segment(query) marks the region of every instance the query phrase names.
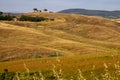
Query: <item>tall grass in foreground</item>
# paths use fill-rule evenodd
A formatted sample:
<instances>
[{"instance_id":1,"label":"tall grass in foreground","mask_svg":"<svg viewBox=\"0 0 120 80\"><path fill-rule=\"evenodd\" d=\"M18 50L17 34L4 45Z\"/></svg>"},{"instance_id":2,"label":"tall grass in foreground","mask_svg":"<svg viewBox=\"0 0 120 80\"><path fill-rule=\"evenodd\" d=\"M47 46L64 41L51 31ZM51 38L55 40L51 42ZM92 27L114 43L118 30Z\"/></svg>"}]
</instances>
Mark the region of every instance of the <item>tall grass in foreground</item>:
<instances>
[{"instance_id":1,"label":"tall grass in foreground","mask_svg":"<svg viewBox=\"0 0 120 80\"><path fill-rule=\"evenodd\" d=\"M42 72L44 71L30 72L30 70L27 66L25 62L23 63L24 69L25 67L26 72L16 72L13 77L10 77L8 72L7 70L4 72L0 74L0 80L120 80L120 62L118 61L111 66L112 65L108 65L111 63L105 63L103 64L103 68L98 70L97 71L96 65L93 65L93 68L90 70L86 72L81 70L82 69L78 69L74 70L78 73L74 74L70 73L73 75L69 76L67 75L62 68L62 64L63 64L61 59L59 57L55 57L57 58L55 59L57 63L58 64L51 64L53 65L51 69L48 73Z\"/></svg>"},{"instance_id":2,"label":"tall grass in foreground","mask_svg":"<svg viewBox=\"0 0 120 80\"><path fill-rule=\"evenodd\" d=\"M109 71L109 66L105 63L103 64L104 68L104 69L102 73L98 75L97 73L96 75L94 70L93 70L90 72L89 77L84 76L84 73L79 69L78 68L78 72L75 79L73 76L69 77L69 79L63 76L67 75L65 74L64 74L62 69L60 67L59 69L54 65L53 64L53 68L51 72L52 72L52 76L48 78L41 73L43 72L37 72L31 73L27 72L28 70L28 69L25 64L26 72L21 73L17 72L14 77L13 80L120 80L120 66L118 61L115 65L114 63L114 71ZM95 70L95 67L94 68Z\"/></svg>"}]
</instances>

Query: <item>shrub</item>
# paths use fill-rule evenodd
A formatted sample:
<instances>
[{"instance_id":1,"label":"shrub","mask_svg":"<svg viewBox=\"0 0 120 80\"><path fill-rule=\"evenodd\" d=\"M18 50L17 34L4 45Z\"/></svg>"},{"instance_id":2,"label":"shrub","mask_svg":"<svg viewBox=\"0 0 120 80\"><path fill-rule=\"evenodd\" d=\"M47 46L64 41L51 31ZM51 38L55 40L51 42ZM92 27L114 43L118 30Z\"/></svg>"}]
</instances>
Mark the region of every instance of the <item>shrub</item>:
<instances>
[{"instance_id":1,"label":"shrub","mask_svg":"<svg viewBox=\"0 0 120 80\"><path fill-rule=\"evenodd\" d=\"M54 21L56 19L50 19L50 21Z\"/></svg>"},{"instance_id":2,"label":"shrub","mask_svg":"<svg viewBox=\"0 0 120 80\"><path fill-rule=\"evenodd\" d=\"M34 17L26 16L22 15L19 20L22 21L27 21L38 22L48 20L48 18L40 17Z\"/></svg>"},{"instance_id":3,"label":"shrub","mask_svg":"<svg viewBox=\"0 0 120 80\"><path fill-rule=\"evenodd\" d=\"M47 56L49 57L53 57L64 56L62 54L58 53L54 52L56 53L52 53Z\"/></svg>"},{"instance_id":4,"label":"shrub","mask_svg":"<svg viewBox=\"0 0 120 80\"><path fill-rule=\"evenodd\" d=\"M13 20L13 16L8 16L10 15L4 16L0 15L0 20L9 20L7 21Z\"/></svg>"},{"instance_id":5,"label":"shrub","mask_svg":"<svg viewBox=\"0 0 120 80\"><path fill-rule=\"evenodd\" d=\"M2 15L4 13L0 11L0 15Z\"/></svg>"}]
</instances>

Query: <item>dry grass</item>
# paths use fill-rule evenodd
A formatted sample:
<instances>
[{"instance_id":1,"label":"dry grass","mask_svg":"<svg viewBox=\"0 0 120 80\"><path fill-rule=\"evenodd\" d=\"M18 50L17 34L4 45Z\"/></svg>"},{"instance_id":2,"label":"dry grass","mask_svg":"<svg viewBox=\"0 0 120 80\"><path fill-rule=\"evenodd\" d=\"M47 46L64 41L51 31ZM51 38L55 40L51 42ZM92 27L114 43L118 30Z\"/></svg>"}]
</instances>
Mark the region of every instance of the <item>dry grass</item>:
<instances>
[{"instance_id":1,"label":"dry grass","mask_svg":"<svg viewBox=\"0 0 120 80\"><path fill-rule=\"evenodd\" d=\"M61 68L67 71L72 70L73 72L75 67L75 69L79 69L79 68L84 71L84 70L88 70L92 69L92 66L95 65L96 65L96 68L99 68L104 66L101 64L105 63L109 63L114 64L115 62L120 60L120 55L118 54L113 54L115 55L109 54L86 54L88 55L75 56L65 57L61 57L59 58L62 64ZM59 66L58 61L57 63L56 58L42 58L40 59L35 59L21 60L17 61L1 62L0 65L0 71L4 70L6 68L10 70L11 71L25 71L24 65L23 65L25 62L27 66L30 70L31 71L45 70L49 70L53 67L52 65L54 64ZM72 66L73 65L75 66ZM69 69L70 68L72 69Z\"/></svg>"},{"instance_id":2,"label":"dry grass","mask_svg":"<svg viewBox=\"0 0 120 80\"><path fill-rule=\"evenodd\" d=\"M65 55L66 56L77 55L82 54L101 53L119 53L120 45L120 28L118 23L105 19L98 17L90 17L81 15L69 14L48 13L47 13L26 13L23 15L34 16L41 16L55 19L55 21L32 22L27 22L15 21L17 22L11 21L6 21L0 22L0 59L1 61L8 60L19 59L23 59L30 58L36 54L41 55L45 57L54 52L58 52ZM17 15L18 17L21 15Z\"/></svg>"},{"instance_id":3,"label":"dry grass","mask_svg":"<svg viewBox=\"0 0 120 80\"><path fill-rule=\"evenodd\" d=\"M117 22L120 23L120 19L119 18L117 19L113 20Z\"/></svg>"},{"instance_id":4,"label":"dry grass","mask_svg":"<svg viewBox=\"0 0 120 80\"><path fill-rule=\"evenodd\" d=\"M49 77L53 75L53 73L52 75L53 68L55 73L60 71L60 73L62 69L62 76L61 74L62 78L67 78L67 80L70 80L71 76L73 76L73 80L76 80L76 78L78 75L78 69L82 71L83 75L84 76L86 76L84 77L89 79L86 80L91 80L93 78L95 77L93 77L91 78L90 77L91 72L94 72L96 76L96 77L102 75L100 74L105 74L108 72L104 73L103 70L104 72L104 66L106 67L106 65L108 66L107 69L109 70L110 74L114 69L113 70L115 63L116 65L119 60L120 62L120 54L113 54L115 55L109 54L89 54L85 55L78 56L64 57L59 57L59 59L57 58L45 58L37 59L21 60L17 61L3 62L0 63L0 72L4 70L4 69L8 69L11 72L26 72L26 69L28 73L33 72L37 72L35 71L39 72L40 70L44 76L49 78ZM93 67L95 67L94 69L93 71ZM57 76L60 74L55 75ZM99 80L104 80L102 79L101 79ZM105 65L103 66L104 63ZM89 78L87 77L89 76ZM50 80L52 80L51 78ZM107 78L106 80L108 80ZM114 80L113 78L112 80ZM117 67L116 68L117 70Z\"/></svg>"}]
</instances>

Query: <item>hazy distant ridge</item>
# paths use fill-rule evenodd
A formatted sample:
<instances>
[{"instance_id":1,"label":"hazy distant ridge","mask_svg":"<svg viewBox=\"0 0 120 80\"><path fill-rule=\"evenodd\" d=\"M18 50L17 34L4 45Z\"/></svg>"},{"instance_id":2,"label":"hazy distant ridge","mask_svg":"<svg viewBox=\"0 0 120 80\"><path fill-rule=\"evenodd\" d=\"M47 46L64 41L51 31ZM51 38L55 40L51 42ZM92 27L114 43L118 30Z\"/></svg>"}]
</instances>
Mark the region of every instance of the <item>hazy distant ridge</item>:
<instances>
[{"instance_id":1,"label":"hazy distant ridge","mask_svg":"<svg viewBox=\"0 0 120 80\"><path fill-rule=\"evenodd\" d=\"M95 10L81 9L68 9L64 10L58 12L60 13L69 13L80 14L92 16L101 16L107 18L120 18L120 10L112 11L99 10Z\"/></svg>"}]
</instances>

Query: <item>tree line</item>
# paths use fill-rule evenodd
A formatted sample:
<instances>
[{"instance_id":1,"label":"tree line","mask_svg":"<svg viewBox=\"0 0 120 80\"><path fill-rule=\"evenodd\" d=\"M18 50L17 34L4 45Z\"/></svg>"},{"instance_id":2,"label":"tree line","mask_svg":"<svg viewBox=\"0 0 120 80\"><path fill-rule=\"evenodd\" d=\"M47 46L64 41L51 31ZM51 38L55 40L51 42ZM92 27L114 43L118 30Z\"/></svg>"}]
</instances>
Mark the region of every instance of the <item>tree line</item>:
<instances>
[{"instance_id":1,"label":"tree line","mask_svg":"<svg viewBox=\"0 0 120 80\"><path fill-rule=\"evenodd\" d=\"M9 14L4 14L4 16L2 11L0 11L0 20L9 20L7 21L14 20L12 19L16 17L12 15L8 13Z\"/></svg>"},{"instance_id":2,"label":"tree line","mask_svg":"<svg viewBox=\"0 0 120 80\"><path fill-rule=\"evenodd\" d=\"M21 21L27 21L38 22L48 20L48 18L40 17L34 17L22 15L19 19Z\"/></svg>"},{"instance_id":3,"label":"tree line","mask_svg":"<svg viewBox=\"0 0 120 80\"><path fill-rule=\"evenodd\" d=\"M0 12L0 20L5 20L9 21L13 20L17 21L15 20L24 21L29 21L38 22L48 20L54 21L54 19L44 18L46 17L40 17L36 16L36 17L27 16L23 15L19 17L21 18L18 18L12 14L9 13L5 14L1 11ZM38 10L37 8L33 8L33 11L36 12L42 12L42 10ZM49 10L47 9L43 9L44 12L47 12ZM51 12L51 11L50 10L50 12Z\"/></svg>"},{"instance_id":4,"label":"tree line","mask_svg":"<svg viewBox=\"0 0 120 80\"><path fill-rule=\"evenodd\" d=\"M36 12L42 12L42 10L38 10L37 8L33 8L33 11ZM43 11L47 12L48 10L47 9L43 9Z\"/></svg>"},{"instance_id":5,"label":"tree line","mask_svg":"<svg viewBox=\"0 0 120 80\"><path fill-rule=\"evenodd\" d=\"M41 11L47 12L48 10L49 9L38 10L37 8L33 8L33 11L36 12L43 12ZM48 11L51 13L52 13L52 11Z\"/></svg>"}]
</instances>

